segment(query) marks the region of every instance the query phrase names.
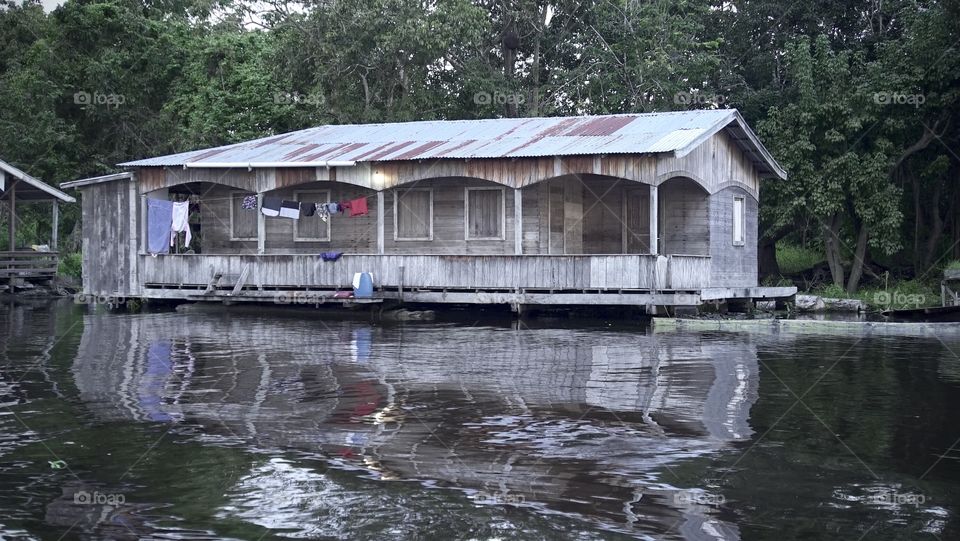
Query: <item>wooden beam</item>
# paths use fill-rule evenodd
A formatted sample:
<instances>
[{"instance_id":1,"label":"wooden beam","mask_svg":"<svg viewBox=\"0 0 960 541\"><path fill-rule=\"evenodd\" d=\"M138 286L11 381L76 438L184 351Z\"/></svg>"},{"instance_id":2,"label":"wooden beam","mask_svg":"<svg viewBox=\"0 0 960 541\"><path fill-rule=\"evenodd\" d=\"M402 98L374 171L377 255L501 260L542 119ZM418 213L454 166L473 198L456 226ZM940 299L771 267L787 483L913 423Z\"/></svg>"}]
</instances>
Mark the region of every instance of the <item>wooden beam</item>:
<instances>
[{"instance_id":1,"label":"wooden beam","mask_svg":"<svg viewBox=\"0 0 960 541\"><path fill-rule=\"evenodd\" d=\"M8 233L9 237L8 250L12 251L16 250L15 240L16 232L16 179L11 184L8 191L9 211Z\"/></svg>"},{"instance_id":2,"label":"wooden beam","mask_svg":"<svg viewBox=\"0 0 960 541\"><path fill-rule=\"evenodd\" d=\"M385 254L385 196L383 191L379 191L377 194L377 254Z\"/></svg>"},{"instance_id":3,"label":"wooden beam","mask_svg":"<svg viewBox=\"0 0 960 541\"><path fill-rule=\"evenodd\" d=\"M51 211L52 212L51 219L52 220L51 224L52 230L50 242L50 247L52 251L58 251L59 221L59 206L57 200L53 200Z\"/></svg>"},{"instance_id":4,"label":"wooden beam","mask_svg":"<svg viewBox=\"0 0 960 541\"><path fill-rule=\"evenodd\" d=\"M650 185L650 199L649 203L650 209L649 215L650 253L652 255L657 255L659 252L658 239L658 187L656 186Z\"/></svg>"},{"instance_id":5,"label":"wooden beam","mask_svg":"<svg viewBox=\"0 0 960 541\"><path fill-rule=\"evenodd\" d=\"M265 241L266 237L265 226L266 225L265 216L262 211L263 197L263 193L257 193L257 200L258 223L257 242L257 252L259 256L265 253Z\"/></svg>"},{"instance_id":6,"label":"wooden beam","mask_svg":"<svg viewBox=\"0 0 960 541\"><path fill-rule=\"evenodd\" d=\"M522 255L523 222L522 209L522 190L518 188L514 190L514 217L515 247L514 251L516 255Z\"/></svg>"}]
</instances>

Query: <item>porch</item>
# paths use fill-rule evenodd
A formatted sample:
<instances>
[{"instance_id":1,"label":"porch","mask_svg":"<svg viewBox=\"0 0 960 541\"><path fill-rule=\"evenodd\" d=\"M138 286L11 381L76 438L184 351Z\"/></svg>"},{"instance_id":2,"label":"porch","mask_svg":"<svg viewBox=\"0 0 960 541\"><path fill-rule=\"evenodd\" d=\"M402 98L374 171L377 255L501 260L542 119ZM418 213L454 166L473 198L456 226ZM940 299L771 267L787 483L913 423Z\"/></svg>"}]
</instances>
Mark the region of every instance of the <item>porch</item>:
<instances>
[{"instance_id":1,"label":"porch","mask_svg":"<svg viewBox=\"0 0 960 541\"><path fill-rule=\"evenodd\" d=\"M216 255L183 254L164 256L138 256L143 297L152 298L264 300L278 302L305 303L321 302L335 290L350 290L355 272L370 272L374 278L377 297L415 302L511 304L629 304L694 305L700 302L699 292L710 287L710 260L709 256L596 255L344 255L336 261L327 262L314 255ZM211 285L218 274L225 279Z\"/></svg>"}]
</instances>

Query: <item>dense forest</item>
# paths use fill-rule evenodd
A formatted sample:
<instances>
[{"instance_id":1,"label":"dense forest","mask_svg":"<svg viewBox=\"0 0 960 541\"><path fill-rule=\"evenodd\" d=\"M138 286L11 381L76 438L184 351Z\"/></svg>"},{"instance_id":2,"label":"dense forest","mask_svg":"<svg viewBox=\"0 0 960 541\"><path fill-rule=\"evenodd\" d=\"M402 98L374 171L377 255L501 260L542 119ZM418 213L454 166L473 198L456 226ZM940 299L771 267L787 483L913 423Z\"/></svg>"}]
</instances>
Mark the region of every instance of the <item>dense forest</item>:
<instances>
[{"instance_id":1,"label":"dense forest","mask_svg":"<svg viewBox=\"0 0 960 541\"><path fill-rule=\"evenodd\" d=\"M0 0L0 157L51 183L115 171L120 161L234 142L329 123L646 112L696 108L737 107L791 176L787 181L767 181L761 195L761 269L765 275L778 277L777 248L798 247L818 255L825 282L852 292L868 281L933 278L947 262L960 259L960 7L957 1L633 0L583 1L483 0L341 0L239 2L208 0L69 0L47 14L39 3ZM25 215L20 234L43 237L47 210ZM63 245L70 247L78 217L76 208L66 211Z\"/></svg>"}]
</instances>

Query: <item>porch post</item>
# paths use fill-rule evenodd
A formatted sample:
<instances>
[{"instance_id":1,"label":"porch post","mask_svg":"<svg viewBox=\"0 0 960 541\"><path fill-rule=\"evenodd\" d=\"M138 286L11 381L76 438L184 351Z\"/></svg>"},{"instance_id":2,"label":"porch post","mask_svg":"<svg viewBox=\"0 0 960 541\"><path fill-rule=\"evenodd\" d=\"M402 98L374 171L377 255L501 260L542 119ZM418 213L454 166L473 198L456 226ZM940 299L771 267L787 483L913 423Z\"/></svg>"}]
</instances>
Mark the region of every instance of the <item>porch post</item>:
<instances>
[{"instance_id":1,"label":"porch post","mask_svg":"<svg viewBox=\"0 0 960 541\"><path fill-rule=\"evenodd\" d=\"M8 247L10 251L15 251L16 217L16 179L11 184L8 191L9 203L9 219L8 228L9 242Z\"/></svg>"},{"instance_id":2,"label":"porch post","mask_svg":"<svg viewBox=\"0 0 960 541\"><path fill-rule=\"evenodd\" d=\"M383 190L377 192L377 254L385 254L385 198Z\"/></svg>"},{"instance_id":3,"label":"porch post","mask_svg":"<svg viewBox=\"0 0 960 541\"><path fill-rule=\"evenodd\" d=\"M258 193L257 196L258 222L257 243L257 252L259 256L265 253L265 216L262 211L263 197L263 193Z\"/></svg>"},{"instance_id":4,"label":"porch post","mask_svg":"<svg viewBox=\"0 0 960 541\"><path fill-rule=\"evenodd\" d=\"M50 247L52 251L58 251L59 220L59 207L58 202L55 198L52 202L52 212L51 221L52 231L50 243Z\"/></svg>"},{"instance_id":5,"label":"porch post","mask_svg":"<svg viewBox=\"0 0 960 541\"><path fill-rule=\"evenodd\" d=\"M522 255L523 218L522 215L522 190L518 188L514 190L514 229L515 255Z\"/></svg>"},{"instance_id":6,"label":"porch post","mask_svg":"<svg viewBox=\"0 0 960 541\"><path fill-rule=\"evenodd\" d=\"M147 195L144 193L140 195L140 224L139 228L140 234L140 245L138 249L140 253L147 253L149 247L148 232L148 201Z\"/></svg>"},{"instance_id":7,"label":"porch post","mask_svg":"<svg viewBox=\"0 0 960 541\"><path fill-rule=\"evenodd\" d=\"M649 239L650 255L658 255L658 187L654 185L650 185L649 218Z\"/></svg>"}]
</instances>

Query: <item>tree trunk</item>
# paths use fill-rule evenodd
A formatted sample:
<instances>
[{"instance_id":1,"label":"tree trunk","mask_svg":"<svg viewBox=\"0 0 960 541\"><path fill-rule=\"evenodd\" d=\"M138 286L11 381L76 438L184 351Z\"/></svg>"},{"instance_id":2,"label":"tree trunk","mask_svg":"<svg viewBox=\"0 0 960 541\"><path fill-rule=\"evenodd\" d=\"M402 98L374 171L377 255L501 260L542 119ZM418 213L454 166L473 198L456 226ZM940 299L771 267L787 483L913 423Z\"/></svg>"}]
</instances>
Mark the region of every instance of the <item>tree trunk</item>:
<instances>
[{"instance_id":1,"label":"tree trunk","mask_svg":"<svg viewBox=\"0 0 960 541\"><path fill-rule=\"evenodd\" d=\"M830 270L833 283L839 287L844 287L844 271L840 254L838 217L835 215L830 218L829 222L825 222L822 227L824 239L825 254Z\"/></svg>"},{"instance_id":2,"label":"tree trunk","mask_svg":"<svg viewBox=\"0 0 960 541\"><path fill-rule=\"evenodd\" d=\"M867 224L861 224L858 235L856 248L847 286L846 291L851 294L857 291L864 267L864 260L866 255L868 244L867 244L869 232Z\"/></svg>"},{"instance_id":3,"label":"tree trunk","mask_svg":"<svg viewBox=\"0 0 960 541\"><path fill-rule=\"evenodd\" d=\"M776 256L776 239L761 238L758 248L758 266L759 274L761 279L770 276L777 276L781 274Z\"/></svg>"}]
</instances>

